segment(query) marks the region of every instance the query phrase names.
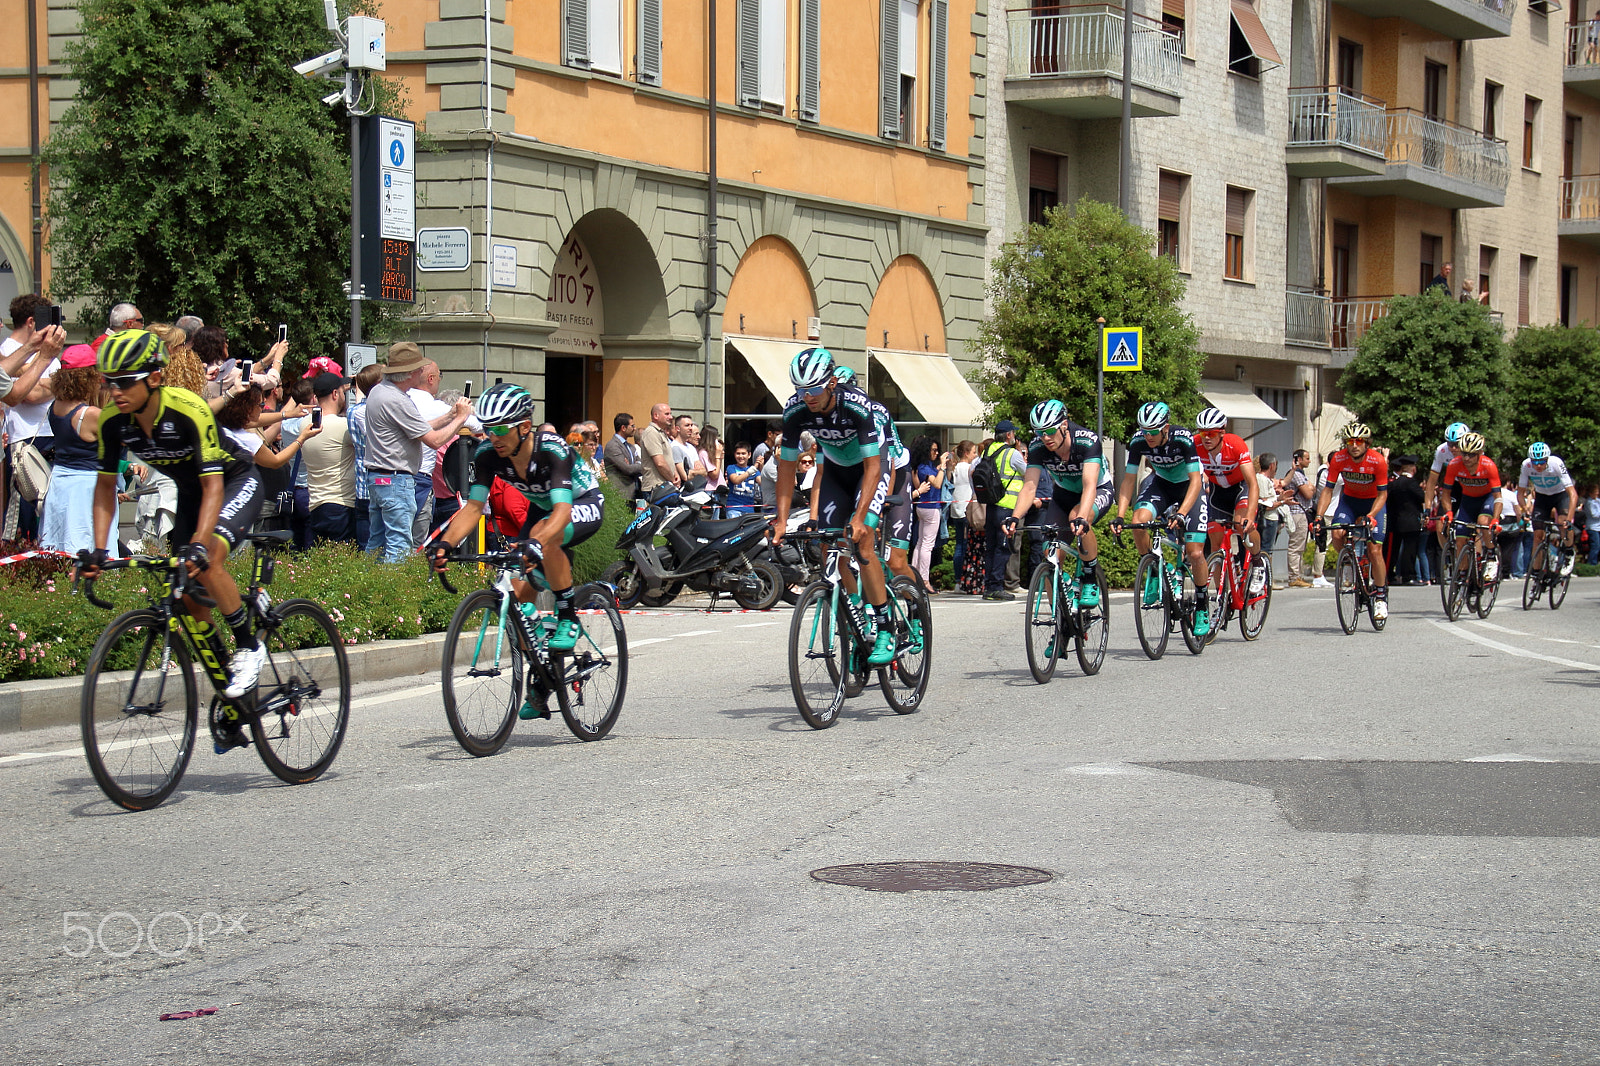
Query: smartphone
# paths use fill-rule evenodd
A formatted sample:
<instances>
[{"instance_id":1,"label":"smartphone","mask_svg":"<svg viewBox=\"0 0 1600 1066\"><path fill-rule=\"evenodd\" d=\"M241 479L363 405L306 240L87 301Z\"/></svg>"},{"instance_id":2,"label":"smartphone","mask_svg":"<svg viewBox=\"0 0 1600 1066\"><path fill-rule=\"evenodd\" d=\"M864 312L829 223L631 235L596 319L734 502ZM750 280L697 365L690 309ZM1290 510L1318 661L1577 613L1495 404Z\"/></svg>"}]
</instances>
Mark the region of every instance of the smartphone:
<instances>
[{"instance_id":1,"label":"smartphone","mask_svg":"<svg viewBox=\"0 0 1600 1066\"><path fill-rule=\"evenodd\" d=\"M241 382L248 386L250 382L251 376L253 369L253 363L247 360L240 363Z\"/></svg>"},{"instance_id":2,"label":"smartphone","mask_svg":"<svg viewBox=\"0 0 1600 1066\"><path fill-rule=\"evenodd\" d=\"M277 339L278 343L286 343L288 338L288 328L286 324L279 324L277 328Z\"/></svg>"},{"instance_id":3,"label":"smartphone","mask_svg":"<svg viewBox=\"0 0 1600 1066\"><path fill-rule=\"evenodd\" d=\"M322 424L322 409L319 407L313 410L311 414L311 425L315 428L320 428Z\"/></svg>"},{"instance_id":4,"label":"smartphone","mask_svg":"<svg viewBox=\"0 0 1600 1066\"><path fill-rule=\"evenodd\" d=\"M52 305L47 308L37 308L32 316L33 328L36 331L42 330L50 326L62 326L62 308L58 305Z\"/></svg>"},{"instance_id":5,"label":"smartphone","mask_svg":"<svg viewBox=\"0 0 1600 1066\"><path fill-rule=\"evenodd\" d=\"M472 386L473 384L471 379L467 379L464 383L463 391L462 394L464 399L470 399L472 394Z\"/></svg>"}]
</instances>

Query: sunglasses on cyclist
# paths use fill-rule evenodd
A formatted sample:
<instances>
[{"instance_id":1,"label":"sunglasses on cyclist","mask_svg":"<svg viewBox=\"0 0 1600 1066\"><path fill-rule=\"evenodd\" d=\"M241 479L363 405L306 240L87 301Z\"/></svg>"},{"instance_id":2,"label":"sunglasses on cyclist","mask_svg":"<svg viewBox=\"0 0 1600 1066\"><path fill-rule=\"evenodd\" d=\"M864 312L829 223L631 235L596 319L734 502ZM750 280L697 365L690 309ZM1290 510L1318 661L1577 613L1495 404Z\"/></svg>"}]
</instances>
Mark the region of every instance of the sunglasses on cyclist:
<instances>
[{"instance_id":1,"label":"sunglasses on cyclist","mask_svg":"<svg viewBox=\"0 0 1600 1066\"><path fill-rule=\"evenodd\" d=\"M516 424L486 425L484 429L486 433L498 437L503 437L513 432L520 423Z\"/></svg>"},{"instance_id":2,"label":"sunglasses on cyclist","mask_svg":"<svg viewBox=\"0 0 1600 1066\"><path fill-rule=\"evenodd\" d=\"M147 379L148 373L112 376L105 376L104 380L109 387L119 391L126 391L138 383Z\"/></svg>"},{"instance_id":3,"label":"sunglasses on cyclist","mask_svg":"<svg viewBox=\"0 0 1600 1066\"><path fill-rule=\"evenodd\" d=\"M827 391L827 383L813 387L803 387L798 389L798 394L802 399L822 395Z\"/></svg>"}]
</instances>

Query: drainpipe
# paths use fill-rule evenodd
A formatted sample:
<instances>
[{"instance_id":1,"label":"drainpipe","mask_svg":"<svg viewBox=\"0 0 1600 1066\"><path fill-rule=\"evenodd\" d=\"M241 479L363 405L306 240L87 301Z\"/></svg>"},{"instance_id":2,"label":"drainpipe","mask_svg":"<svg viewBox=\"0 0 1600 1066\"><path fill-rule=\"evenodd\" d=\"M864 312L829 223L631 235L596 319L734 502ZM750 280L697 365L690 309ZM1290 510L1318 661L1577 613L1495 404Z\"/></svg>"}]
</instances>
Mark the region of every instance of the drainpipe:
<instances>
[{"instance_id":1,"label":"drainpipe","mask_svg":"<svg viewBox=\"0 0 1600 1066\"><path fill-rule=\"evenodd\" d=\"M41 133L39 115L41 82L37 38L38 25L37 0L29 0L27 10L28 63L29 75L31 252L35 294L42 292L43 223L42 216L41 168Z\"/></svg>"},{"instance_id":2,"label":"drainpipe","mask_svg":"<svg viewBox=\"0 0 1600 1066\"><path fill-rule=\"evenodd\" d=\"M706 280L704 301L697 308L701 314L704 368L703 373L702 424L710 420L710 379L712 371L712 347L710 319L717 300L718 206L717 97L717 66L718 62L716 0L707 0L709 65L708 72L708 155Z\"/></svg>"},{"instance_id":3,"label":"drainpipe","mask_svg":"<svg viewBox=\"0 0 1600 1066\"><path fill-rule=\"evenodd\" d=\"M483 125L487 135L486 152L485 240L484 291L484 311L486 318L481 345L480 368L480 392L489 386L489 363L490 335L494 320L492 313L493 234L493 203L494 153L498 135L493 126L492 93L493 54L491 36L491 0L484 0L484 67L482 89Z\"/></svg>"}]
</instances>

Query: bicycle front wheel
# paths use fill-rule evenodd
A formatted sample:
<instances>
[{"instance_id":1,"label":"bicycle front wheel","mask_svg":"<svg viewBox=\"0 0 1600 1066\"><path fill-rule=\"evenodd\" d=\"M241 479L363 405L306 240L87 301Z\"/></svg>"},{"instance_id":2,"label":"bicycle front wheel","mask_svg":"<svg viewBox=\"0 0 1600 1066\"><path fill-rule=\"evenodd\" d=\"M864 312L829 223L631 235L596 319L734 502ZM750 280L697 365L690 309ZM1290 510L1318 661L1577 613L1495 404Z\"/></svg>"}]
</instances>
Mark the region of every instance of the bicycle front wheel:
<instances>
[{"instance_id":1,"label":"bicycle front wheel","mask_svg":"<svg viewBox=\"0 0 1600 1066\"><path fill-rule=\"evenodd\" d=\"M1199 611L1197 603L1198 587L1189 568L1186 564L1178 569L1179 578L1177 587L1174 591L1177 601L1176 609L1179 626L1185 645L1193 655L1202 654L1208 642L1208 635L1195 632L1195 621ZM1213 590L1208 596L1207 614L1210 622L1208 633L1215 630L1222 616L1222 607L1220 599Z\"/></svg>"},{"instance_id":2,"label":"bicycle front wheel","mask_svg":"<svg viewBox=\"0 0 1600 1066\"><path fill-rule=\"evenodd\" d=\"M844 700L846 679L849 675L845 661L847 650L843 632L845 622L835 604L834 585L818 581L805 590L793 611L789 644L789 671L793 695L802 718L814 729L825 729L835 724Z\"/></svg>"},{"instance_id":3,"label":"bicycle front wheel","mask_svg":"<svg viewBox=\"0 0 1600 1066\"><path fill-rule=\"evenodd\" d=\"M1036 683L1045 684L1051 680L1061 652L1061 628L1057 616L1057 602L1063 594L1054 569L1048 562L1036 567L1030 581L1024 618L1026 654L1030 671Z\"/></svg>"},{"instance_id":4,"label":"bicycle front wheel","mask_svg":"<svg viewBox=\"0 0 1600 1066\"><path fill-rule=\"evenodd\" d=\"M311 783L327 770L339 751L347 731L350 703L350 682L348 662L342 639L331 617L314 601L296 598L276 606L259 636L268 654L255 695L255 712L250 721L260 759L277 778L291 784Z\"/></svg>"},{"instance_id":5,"label":"bicycle front wheel","mask_svg":"<svg viewBox=\"0 0 1600 1066\"><path fill-rule=\"evenodd\" d=\"M460 746L474 757L494 755L507 740L515 724L524 689L525 661L513 618L507 616L502 627L499 594L488 588L468 593L456 610L447 631L442 662L443 700L448 723ZM514 602L508 610L518 610Z\"/></svg>"},{"instance_id":6,"label":"bicycle front wheel","mask_svg":"<svg viewBox=\"0 0 1600 1066\"><path fill-rule=\"evenodd\" d=\"M1474 608L1480 619L1486 619L1492 611L1496 601L1499 588L1503 579L1497 575L1493 581L1484 584L1474 604Z\"/></svg>"},{"instance_id":7,"label":"bicycle front wheel","mask_svg":"<svg viewBox=\"0 0 1600 1066\"><path fill-rule=\"evenodd\" d=\"M1159 660L1165 652L1168 640L1171 617L1163 574L1163 563L1158 555L1150 554L1141 558L1135 577L1134 600L1137 635L1142 649L1150 660Z\"/></svg>"},{"instance_id":8,"label":"bicycle front wheel","mask_svg":"<svg viewBox=\"0 0 1600 1066\"><path fill-rule=\"evenodd\" d=\"M900 576L892 581L889 588L896 632L897 651L895 660L878 671L880 686L889 705L898 714L910 714L918 710L929 683L933 634L931 610L926 593L916 581Z\"/></svg>"},{"instance_id":9,"label":"bicycle front wheel","mask_svg":"<svg viewBox=\"0 0 1600 1066\"><path fill-rule=\"evenodd\" d=\"M1560 572L1564 563L1558 555L1557 569L1551 571L1549 578L1548 591L1548 603L1552 610L1558 609L1565 598L1571 579L1571 574Z\"/></svg>"},{"instance_id":10,"label":"bicycle front wheel","mask_svg":"<svg viewBox=\"0 0 1600 1066\"><path fill-rule=\"evenodd\" d=\"M1244 605L1240 617L1240 631L1244 639L1253 641L1259 637L1269 612L1273 589L1273 578L1270 558L1264 551L1252 554L1250 567L1246 575Z\"/></svg>"},{"instance_id":11,"label":"bicycle front wheel","mask_svg":"<svg viewBox=\"0 0 1600 1066\"><path fill-rule=\"evenodd\" d=\"M1450 621L1458 620L1466 603L1472 569L1476 566L1475 553L1469 548L1458 553L1450 572L1445 594L1445 614Z\"/></svg>"},{"instance_id":12,"label":"bicycle front wheel","mask_svg":"<svg viewBox=\"0 0 1600 1066\"><path fill-rule=\"evenodd\" d=\"M153 610L130 611L114 620L95 645L86 667L80 707L80 720L85 756L96 781L108 798L128 810L146 810L161 804L179 784L193 750L197 723L198 698L187 647L168 630L164 618Z\"/></svg>"},{"instance_id":13,"label":"bicycle front wheel","mask_svg":"<svg viewBox=\"0 0 1600 1066\"><path fill-rule=\"evenodd\" d=\"M1357 563L1353 552L1348 548L1343 548L1337 557L1335 573L1335 593L1338 618L1342 629L1347 635L1355 633L1359 622L1361 589Z\"/></svg>"},{"instance_id":14,"label":"bicycle front wheel","mask_svg":"<svg viewBox=\"0 0 1600 1066\"><path fill-rule=\"evenodd\" d=\"M1536 604L1545 588L1545 569L1548 563L1548 554L1545 545L1542 543L1534 549L1524 580L1521 602L1522 609L1529 610Z\"/></svg>"},{"instance_id":15,"label":"bicycle front wheel","mask_svg":"<svg viewBox=\"0 0 1600 1066\"><path fill-rule=\"evenodd\" d=\"M1075 651L1081 668L1086 676L1097 674L1103 663L1108 641L1109 593L1104 567L1096 569L1096 579L1100 598L1098 606L1078 609L1076 615Z\"/></svg>"},{"instance_id":16,"label":"bicycle front wheel","mask_svg":"<svg viewBox=\"0 0 1600 1066\"><path fill-rule=\"evenodd\" d=\"M628 651L623 619L607 586L591 583L578 588L573 596L582 630L574 650L555 657L553 668L560 680L557 690L558 704L569 730L581 741L595 741L604 738L614 726L623 704L628 678Z\"/></svg>"}]
</instances>

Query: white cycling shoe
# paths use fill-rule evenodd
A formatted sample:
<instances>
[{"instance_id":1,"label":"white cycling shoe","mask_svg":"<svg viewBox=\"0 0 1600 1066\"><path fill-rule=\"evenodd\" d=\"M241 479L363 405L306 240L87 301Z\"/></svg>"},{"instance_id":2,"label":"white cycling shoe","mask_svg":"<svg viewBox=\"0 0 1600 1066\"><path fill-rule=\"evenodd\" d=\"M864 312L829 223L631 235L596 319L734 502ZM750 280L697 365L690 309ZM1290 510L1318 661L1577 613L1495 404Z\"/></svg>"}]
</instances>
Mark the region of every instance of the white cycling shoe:
<instances>
[{"instance_id":1,"label":"white cycling shoe","mask_svg":"<svg viewBox=\"0 0 1600 1066\"><path fill-rule=\"evenodd\" d=\"M1372 608L1373 616L1376 620L1381 622L1386 620L1388 616L1388 605L1386 599L1378 598L1374 598L1372 602Z\"/></svg>"},{"instance_id":2,"label":"white cycling shoe","mask_svg":"<svg viewBox=\"0 0 1600 1066\"><path fill-rule=\"evenodd\" d=\"M266 658L266 648L259 644L255 648L236 651L230 664L231 683L224 692L229 699L239 699L256 687Z\"/></svg>"}]
</instances>

